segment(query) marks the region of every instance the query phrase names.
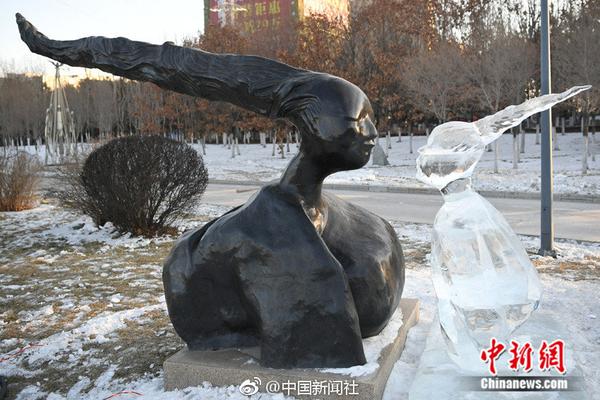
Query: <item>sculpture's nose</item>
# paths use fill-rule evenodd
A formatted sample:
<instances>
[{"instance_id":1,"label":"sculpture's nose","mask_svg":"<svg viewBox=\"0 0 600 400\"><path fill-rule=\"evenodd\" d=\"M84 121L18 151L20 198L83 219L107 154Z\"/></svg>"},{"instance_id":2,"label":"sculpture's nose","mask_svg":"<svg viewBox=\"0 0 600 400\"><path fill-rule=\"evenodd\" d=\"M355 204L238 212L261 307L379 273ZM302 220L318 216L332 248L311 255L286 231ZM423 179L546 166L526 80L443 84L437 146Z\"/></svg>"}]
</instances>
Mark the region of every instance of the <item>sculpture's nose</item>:
<instances>
[{"instance_id":1,"label":"sculpture's nose","mask_svg":"<svg viewBox=\"0 0 600 400\"><path fill-rule=\"evenodd\" d=\"M375 126L372 122L368 116L365 121L365 127L364 134L368 139L369 140L374 140L377 138L378 134L377 130Z\"/></svg>"}]
</instances>

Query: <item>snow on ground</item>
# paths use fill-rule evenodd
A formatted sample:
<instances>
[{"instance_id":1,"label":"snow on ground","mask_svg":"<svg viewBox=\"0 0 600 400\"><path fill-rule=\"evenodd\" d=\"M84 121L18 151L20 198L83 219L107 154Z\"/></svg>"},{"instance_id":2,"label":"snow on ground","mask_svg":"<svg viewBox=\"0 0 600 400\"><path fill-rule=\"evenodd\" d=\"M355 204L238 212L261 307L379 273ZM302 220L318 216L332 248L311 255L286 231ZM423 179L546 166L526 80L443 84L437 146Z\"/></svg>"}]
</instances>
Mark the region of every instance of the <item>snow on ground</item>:
<instances>
[{"instance_id":1,"label":"snow on ground","mask_svg":"<svg viewBox=\"0 0 600 400\"><path fill-rule=\"evenodd\" d=\"M19 213L0 213L0 375L7 375L11 384L9 399L85 399L130 398L153 399L246 399L236 387L216 388L209 385L166 393L163 389L162 362L184 345L172 328L165 308L161 277L162 262L168 253L174 238L142 239L116 235L109 227L95 228L89 219L65 210L54 204L46 203L33 210ZM589 395L599 399L600 375L596 367L600 361L600 329L597 311L600 307L600 244L571 241L559 241L560 256L556 259L532 256L545 288L543 307L551 309L571 333L570 342L578 351L575 357L584 370ZM421 300L420 322L410 331L405 350L395 366L386 389L385 400L404 399L414 376L435 311L435 296L428 268L430 225L393 223L404 247L407 263L406 282L403 297ZM220 206L201 205L181 226L188 227L201 224L228 209ZM538 244L536 238L522 237L525 246L532 251ZM255 395L252 399L284 399L282 395ZM368 340L385 342L385 337Z\"/></svg>"},{"instance_id":2,"label":"snow on ground","mask_svg":"<svg viewBox=\"0 0 600 400\"><path fill-rule=\"evenodd\" d=\"M473 183L476 190L537 193L540 189L540 146L535 144L535 134L529 132L526 136L525 152L521 156L518 170L513 170L513 139L511 134L504 134L499 140L499 173L493 173L495 152L485 152L474 173ZM268 143L265 148L258 144L240 145L241 155L231 158L232 151L222 145L207 144L207 153L204 159L211 179L215 180L267 182L279 178L293 155L298 152L297 144L292 144L282 160L277 148L276 155L272 156L272 145ZM410 153L409 137L403 137L399 144L396 136L391 139L392 150L387 149L390 166L373 166L371 162L365 167L358 170L340 172L328 177L325 182L332 184L374 185L407 188L426 188L415 177L415 161L418 154L418 148L424 145L427 138L423 136L414 136L413 141L413 154ZM588 157L589 172L583 176L581 172L584 141L581 133L569 133L557 136L559 150L554 151L554 178L555 192L563 194L592 195L600 194L600 157ZM590 144L592 155L600 152L600 139L590 134ZM37 151L40 160L44 161L44 147L39 147ZM37 153L33 145L26 148L29 153ZM382 146L386 147L386 141L383 137L380 142ZM200 144L193 146L201 153ZM86 145L87 152L93 147Z\"/></svg>"},{"instance_id":3,"label":"snow on ground","mask_svg":"<svg viewBox=\"0 0 600 400\"><path fill-rule=\"evenodd\" d=\"M363 340L363 348L366 360L366 364L345 368L329 368L323 369L320 371L334 373L356 377L368 375L375 372L379 367L378 360L383 349L387 346L393 343L397 336L399 330L403 324L403 316L401 308L397 309L388 322L386 326L379 335L373 337L367 338Z\"/></svg>"},{"instance_id":4,"label":"snow on ground","mask_svg":"<svg viewBox=\"0 0 600 400\"><path fill-rule=\"evenodd\" d=\"M521 154L521 162L517 171L513 169L512 135L506 134L499 139L499 174L493 173L494 152L486 152L475 170L474 179L474 187L478 190L518 192L540 192L540 146L535 144L535 134L526 134L525 154ZM298 151L296 145L290 145L290 153L286 153L286 159L281 159L280 155L272 156L272 145L263 148L259 145L240 145L241 155L232 159L230 151L224 145L207 145L207 153L204 157L211 179L241 181L259 181L264 182L279 178L291 157ZM415 179L415 161L418 154L417 149L425 144L426 136L413 137L413 155L409 151L409 137L403 137L401 143L397 143L397 136L391 139L392 148L389 152L390 167L373 166L371 161L366 167L358 170L339 172L327 178L326 183L341 184L378 185L411 188L415 187L422 188L427 187ZM588 159L590 170L584 177L581 173L583 141L582 134L570 133L564 136L558 135L559 150L554 152L554 163L555 173L554 180L556 193L583 194L600 194L600 156L594 161ZM600 146L596 144L591 146L596 152ZM383 139L380 142L383 147L387 142Z\"/></svg>"}]
</instances>

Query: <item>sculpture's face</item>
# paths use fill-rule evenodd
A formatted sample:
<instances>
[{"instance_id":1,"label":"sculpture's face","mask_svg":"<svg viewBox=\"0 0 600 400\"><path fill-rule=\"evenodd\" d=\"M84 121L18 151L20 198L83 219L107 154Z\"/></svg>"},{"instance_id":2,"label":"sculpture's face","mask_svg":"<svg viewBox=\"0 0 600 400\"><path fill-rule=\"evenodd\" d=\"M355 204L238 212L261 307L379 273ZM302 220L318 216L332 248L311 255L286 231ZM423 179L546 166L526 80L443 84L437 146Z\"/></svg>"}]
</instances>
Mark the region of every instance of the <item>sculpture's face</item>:
<instances>
[{"instance_id":1,"label":"sculpture's face","mask_svg":"<svg viewBox=\"0 0 600 400\"><path fill-rule=\"evenodd\" d=\"M374 140L377 136L377 131L373 122L373 111L366 95L356 86L340 78L331 77L315 88L320 101L321 109L317 121L319 133L316 142L318 148L314 150L318 155L323 157L334 170L348 170L360 168L366 164L370 157L371 151L375 144Z\"/></svg>"}]
</instances>

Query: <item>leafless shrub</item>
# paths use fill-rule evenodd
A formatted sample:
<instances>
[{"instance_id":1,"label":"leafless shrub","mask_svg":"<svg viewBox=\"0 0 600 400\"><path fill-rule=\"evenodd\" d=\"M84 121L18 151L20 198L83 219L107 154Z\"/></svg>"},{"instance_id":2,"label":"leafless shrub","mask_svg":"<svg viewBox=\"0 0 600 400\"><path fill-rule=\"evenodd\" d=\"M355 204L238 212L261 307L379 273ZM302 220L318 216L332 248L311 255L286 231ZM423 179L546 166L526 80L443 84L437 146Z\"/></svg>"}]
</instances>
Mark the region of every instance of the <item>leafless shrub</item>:
<instances>
[{"instance_id":1,"label":"leafless shrub","mask_svg":"<svg viewBox=\"0 0 600 400\"><path fill-rule=\"evenodd\" d=\"M74 208L90 216L98 226L110 222L121 232L129 232L136 235L150 236L175 232L171 225L199 201L207 185L208 175L202 159L193 148L185 144L158 136L131 136L113 140L91 152L82 165L73 164L63 171L68 187L58 195L64 205Z\"/></svg>"},{"instance_id":2,"label":"leafless shrub","mask_svg":"<svg viewBox=\"0 0 600 400\"><path fill-rule=\"evenodd\" d=\"M23 152L19 152L15 154L0 156L0 211L20 211L32 208L36 205L36 197L35 193L37 189L39 181L39 173L41 170L41 165L36 157Z\"/></svg>"}]
</instances>

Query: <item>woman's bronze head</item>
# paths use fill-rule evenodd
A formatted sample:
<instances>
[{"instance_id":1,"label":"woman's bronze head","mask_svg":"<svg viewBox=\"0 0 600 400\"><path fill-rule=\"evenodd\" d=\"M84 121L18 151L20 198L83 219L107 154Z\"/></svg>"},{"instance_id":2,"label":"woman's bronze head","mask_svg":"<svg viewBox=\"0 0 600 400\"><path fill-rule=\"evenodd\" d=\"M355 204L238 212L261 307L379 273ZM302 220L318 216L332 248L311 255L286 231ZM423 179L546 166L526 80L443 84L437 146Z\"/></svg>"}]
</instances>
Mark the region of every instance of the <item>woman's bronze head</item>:
<instances>
[{"instance_id":1,"label":"woman's bronze head","mask_svg":"<svg viewBox=\"0 0 600 400\"><path fill-rule=\"evenodd\" d=\"M373 122L373 113L370 102L362 90L355 85L339 77L311 72L308 76L293 81L293 87L280 102L279 115L291 121L299 130L302 135L302 145L301 150L305 155L325 161L336 171L356 169L365 165L368 161L377 135L377 131Z\"/></svg>"}]
</instances>

